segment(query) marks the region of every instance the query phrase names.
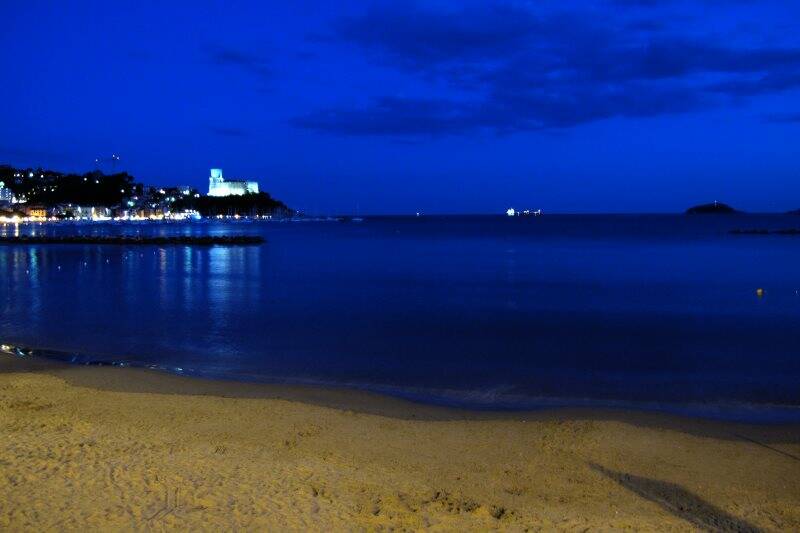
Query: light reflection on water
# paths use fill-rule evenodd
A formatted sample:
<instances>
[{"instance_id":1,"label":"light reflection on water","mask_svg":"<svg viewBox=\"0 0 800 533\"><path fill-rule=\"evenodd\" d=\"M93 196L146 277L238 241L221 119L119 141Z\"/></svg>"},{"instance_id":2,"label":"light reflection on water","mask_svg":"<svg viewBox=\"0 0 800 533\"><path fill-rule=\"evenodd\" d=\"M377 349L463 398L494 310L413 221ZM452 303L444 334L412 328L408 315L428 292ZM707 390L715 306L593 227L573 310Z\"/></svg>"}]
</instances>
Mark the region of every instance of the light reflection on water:
<instances>
[{"instance_id":1,"label":"light reflection on water","mask_svg":"<svg viewBox=\"0 0 800 533\"><path fill-rule=\"evenodd\" d=\"M685 402L800 405L800 277L800 240L791 238L733 238L726 233L732 227L790 227L800 219L789 217L690 220L684 217L542 217L533 222L477 217L446 219L369 219L360 224L322 223L237 223L31 226L1 227L0 232L169 233L196 234L263 233L268 242L262 246L230 247L0 246L0 290L4 291L0 333L3 341L83 353L97 359L152 363L204 375L242 379L316 381L369 387L429 400L472 405L492 397L491 405L505 408L568 398L572 401ZM755 295L756 287L766 287L764 299Z\"/></svg>"}]
</instances>

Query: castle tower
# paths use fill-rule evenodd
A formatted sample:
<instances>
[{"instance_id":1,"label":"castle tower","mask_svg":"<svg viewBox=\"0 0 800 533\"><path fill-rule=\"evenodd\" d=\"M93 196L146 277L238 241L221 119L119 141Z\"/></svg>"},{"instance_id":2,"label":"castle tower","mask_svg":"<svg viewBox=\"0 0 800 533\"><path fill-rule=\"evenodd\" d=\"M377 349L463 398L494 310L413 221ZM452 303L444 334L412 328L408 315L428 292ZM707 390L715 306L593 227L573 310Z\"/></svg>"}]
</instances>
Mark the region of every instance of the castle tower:
<instances>
[{"instance_id":1,"label":"castle tower","mask_svg":"<svg viewBox=\"0 0 800 533\"><path fill-rule=\"evenodd\" d=\"M224 180L222 173L222 169L212 168L210 171L209 185L209 189L208 196L216 196L221 195L222 184Z\"/></svg>"}]
</instances>

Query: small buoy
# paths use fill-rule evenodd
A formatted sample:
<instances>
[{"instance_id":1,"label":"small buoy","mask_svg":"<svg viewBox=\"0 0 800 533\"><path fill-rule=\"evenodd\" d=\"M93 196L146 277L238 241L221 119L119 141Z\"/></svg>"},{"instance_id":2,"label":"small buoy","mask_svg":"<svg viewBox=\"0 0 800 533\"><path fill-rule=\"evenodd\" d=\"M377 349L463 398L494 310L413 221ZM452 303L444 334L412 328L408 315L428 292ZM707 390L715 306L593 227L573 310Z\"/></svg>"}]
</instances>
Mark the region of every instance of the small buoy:
<instances>
[{"instance_id":1,"label":"small buoy","mask_svg":"<svg viewBox=\"0 0 800 533\"><path fill-rule=\"evenodd\" d=\"M762 298L764 296L765 292L763 288L757 288L756 291L756 295L760 298Z\"/></svg>"}]
</instances>

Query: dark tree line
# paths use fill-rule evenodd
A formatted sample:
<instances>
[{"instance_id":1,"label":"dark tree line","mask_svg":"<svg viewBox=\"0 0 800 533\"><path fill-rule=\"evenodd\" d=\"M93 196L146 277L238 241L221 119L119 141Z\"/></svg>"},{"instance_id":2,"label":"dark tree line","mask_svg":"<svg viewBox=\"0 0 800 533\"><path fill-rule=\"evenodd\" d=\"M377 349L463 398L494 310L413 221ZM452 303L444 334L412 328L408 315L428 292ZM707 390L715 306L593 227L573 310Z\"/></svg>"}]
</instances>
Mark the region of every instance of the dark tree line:
<instances>
[{"instance_id":1,"label":"dark tree line","mask_svg":"<svg viewBox=\"0 0 800 533\"><path fill-rule=\"evenodd\" d=\"M291 210L282 202L273 198L267 193L261 193L222 197L201 196L197 198L191 197L184 197L177 199L173 206L175 210L192 209L196 210L203 216L211 217L220 215L225 216L264 216L268 215L279 216L287 216L292 214Z\"/></svg>"},{"instance_id":2,"label":"dark tree line","mask_svg":"<svg viewBox=\"0 0 800 533\"><path fill-rule=\"evenodd\" d=\"M30 204L39 204L47 206L62 204L70 204L86 206L115 206L120 204L126 199L142 193L142 185L134 183L134 178L125 172L106 175L99 171L95 171L82 174L66 174L38 169L18 169L8 166L0 166L0 180L17 196L24 196Z\"/></svg>"}]
</instances>

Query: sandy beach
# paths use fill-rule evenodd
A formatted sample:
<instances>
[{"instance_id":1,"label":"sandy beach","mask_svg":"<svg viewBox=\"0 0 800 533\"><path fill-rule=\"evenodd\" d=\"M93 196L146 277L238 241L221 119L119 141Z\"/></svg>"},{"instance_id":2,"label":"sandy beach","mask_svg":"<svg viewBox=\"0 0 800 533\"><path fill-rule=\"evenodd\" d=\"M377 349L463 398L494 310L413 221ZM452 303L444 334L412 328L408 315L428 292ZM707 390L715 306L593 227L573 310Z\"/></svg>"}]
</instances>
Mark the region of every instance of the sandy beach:
<instances>
[{"instance_id":1,"label":"sandy beach","mask_svg":"<svg viewBox=\"0 0 800 533\"><path fill-rule=\"evenodd\" d=\"M628 529L643 530L800 531L800 428L730 424L643 413L559 410L513 414L475 413L427 407L370 394L345 391L205 381L125 368L74 367L1 355L0 372L0 531L78 530L421 530L541 530Z\"/></svg>"}]
</instances>

